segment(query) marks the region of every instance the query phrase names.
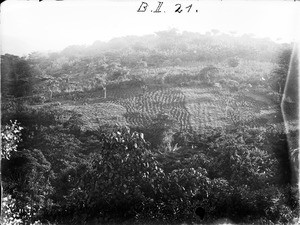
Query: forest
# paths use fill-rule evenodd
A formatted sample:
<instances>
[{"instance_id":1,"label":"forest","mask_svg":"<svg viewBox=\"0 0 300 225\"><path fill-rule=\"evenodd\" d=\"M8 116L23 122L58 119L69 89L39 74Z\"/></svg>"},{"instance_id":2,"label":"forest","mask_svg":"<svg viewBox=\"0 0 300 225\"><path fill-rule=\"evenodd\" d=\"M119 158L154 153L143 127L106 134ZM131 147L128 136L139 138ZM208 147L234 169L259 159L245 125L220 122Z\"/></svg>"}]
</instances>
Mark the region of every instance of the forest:
<instances>
[{"instance_id":1,"label":"forest","mask_svg":"<svg viewBox=\"0 0 300 225\"><path fill-rule=\"evenodd\" d=\"M214 29L204 34L169 29L149 35L118 37L107 42L95 41L91 46L70 46L59 52L46 53L34 52L23 57L7 54L1 56L1 128L2 150L1 156L2 204L1 224L194 224L296 224L299 216L299 192L298 185L299 153L298 98L292 90L288 96L285 89L290 65L299 63L292 57L293 45L276 43L267 38L258 38L250 34L238 35L234 33L226 34Z\"/></svg>"}]
</instances>

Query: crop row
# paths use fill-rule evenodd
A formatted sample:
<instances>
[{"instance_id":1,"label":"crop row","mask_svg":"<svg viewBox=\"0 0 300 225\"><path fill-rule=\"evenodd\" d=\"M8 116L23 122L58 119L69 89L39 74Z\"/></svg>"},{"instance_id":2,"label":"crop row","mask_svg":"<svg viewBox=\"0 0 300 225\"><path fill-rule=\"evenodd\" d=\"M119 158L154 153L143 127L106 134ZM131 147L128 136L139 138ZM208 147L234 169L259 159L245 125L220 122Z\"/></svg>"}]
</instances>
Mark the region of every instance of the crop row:
<instances>
[{"instance_id":1,"label":"crop row","mask_svg":"<svg viewBox=\"0 0 300 225\"><path fill-rule=\"evenodd\" d=\"M189 119L190 117L189 113L185 107L185 96L179 91L172 90L168 89L162 90L158 90L148 91L141 95L136 95L129 98L116 100L115 102L125 107L127 112L125 116L127 122L133 125L138 126L145 126L153 123L153 119L157 115L161 113L168 115L170 119L174 119L178 125L182 128L180 129L188 128L190 125Z\"/></svg>"},{"instance_id":2,"label":"crop row","mask_svg":"<svg viewBox=\"0 0 300 225\"><path fill-rule=\"evenodd\" d=\"M197 102L198 103L189 104L187 105L187 109L188 109L191 115L191 124L194 130L205 130L206 127L223 127L227 120L226 115L226 109L222 107L219 107L213 104L209 103Z\"/></svg>"},{"instance_id":3,"label":"crop row","mask_svg":"<svg viewBox=\"0 0 300 225\"><path fill-rule=\"evenodd\" d=\"M252 103L240 96L226 95L221 96L217 96L213 101L195 101L186 105L187 108L191 115L191 124L192 128L199 131L203 130L207 127L223 127L231 124L238 121L246 121L252 118L256 110Z\"/></svg>"}]
</instances>

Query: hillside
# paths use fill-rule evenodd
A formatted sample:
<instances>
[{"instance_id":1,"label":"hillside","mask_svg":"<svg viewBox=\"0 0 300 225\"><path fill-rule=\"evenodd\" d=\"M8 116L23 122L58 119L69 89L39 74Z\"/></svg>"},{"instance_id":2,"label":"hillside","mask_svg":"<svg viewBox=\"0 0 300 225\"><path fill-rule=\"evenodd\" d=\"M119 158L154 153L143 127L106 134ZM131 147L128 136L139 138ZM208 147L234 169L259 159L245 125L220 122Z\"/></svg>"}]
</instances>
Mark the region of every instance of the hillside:
<instances>
[{"instance_id":1,"label":"hillside","mask_svg":"<svg viewBox=\"0 0 300 225\"><path fill-rule=\"evenodd\" d=\"M217 32L202 34L167 30L151 35L138 37L132 36L113 39L107 43L97 42L90 46L70 46L60 52L45 54L35 52L23 58L7 54L1 56L1 100L3 180L5 209L4 219L15 218L26 224L179 224L213 224L223 220L244 224L287 224L296 220L299 211L298 190L299 153L298 140L299 132L298 105L293 94L296 90L285 91L292 51L291 45L275 43L267 39L258 39L250 35L234 36Z\"/></svg>"},{"instance_id":2,"label":"hillside","mask_svg":"<svg viewBox=\"0 0 300 225\"><path fill-rule=\"evenodd\" d=\"M135 127L150 125L158 114L165 114L169 118L175 122L174 126L179 130L192 129L203 132L206 127L225 127L233 124L232 115L228 115L228 110L239 108L239 112L235 111L236 116L242 116L249 120L251 116L260 117L267 113L261 113L268 110L269 120L274 120L276 108L280 105L276 98L276 93L271 88L264 85L262 79L267 80L276 66L274 63L265 63L254 61L241 61L237 67L231 67L224 63L212 64L217 70L213 83L219 83L225 80L236 81L242 88L237 91L232 91L228 85L224 84L214 88L213 84L203 84L195 74L206 66L183 66L158 68L153 71L146 68L138 71L139 73L143 73L146 78L151 77L153 73L160 74L164 73L164 83L156 84L151 81L145 80L144 85L148 85L147 90L139 83L135 84L134 82L122 81L117 84L112 84L107 86L106 95L104 99L104 91L100 88L92 89L85 92L81 90L54 94L51 100L61 109L68 111L73 111L81 115L87 129L93 129L106 123L127 125ZM129 75L132 77L138 76L138 73ZM186 82L179 79L190 79L190 81ZM49 101L45 106L52 105Z\"/></svg>"}]
</instances>

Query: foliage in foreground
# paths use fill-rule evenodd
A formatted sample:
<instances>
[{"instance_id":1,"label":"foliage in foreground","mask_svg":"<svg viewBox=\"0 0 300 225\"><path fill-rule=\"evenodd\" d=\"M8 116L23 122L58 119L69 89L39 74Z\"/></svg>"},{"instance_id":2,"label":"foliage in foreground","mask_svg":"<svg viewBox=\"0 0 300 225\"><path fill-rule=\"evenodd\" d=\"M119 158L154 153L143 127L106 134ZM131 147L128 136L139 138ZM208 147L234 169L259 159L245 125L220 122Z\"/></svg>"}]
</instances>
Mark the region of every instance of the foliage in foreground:
<instances>
[{"instance_id":1,"label":"foliage in foreground","mask_svg":"<svg viewBox=\"0 0 300 225\"><path fill-rule=\"evenodd\" d=\"M18 144L21 140L21 130L24 128L18 125L17 121L13 121L15 122L10 121L10 124L8 124L2 127L1 130L1 158L8 159L9 159L12 153L13 152L17 150L17 146Z\"/></svg>"},{"instance_id":2,"label":"foliage in foreground","mask_svg":"<svg viewBox=\"0 0 300 225\"><path fill-rule=\"evenodd\" d=\"M243 126L231 131L224 132L214 129L202 136L193 131L174 135L173 140L178 142L179 146L175 152L162 149L152 149L142 133L132 132L127 128L103 128L97 131L80 131L76 127L65 128L63 124L55 123L55 126L32 125L28 124L23 131L23 142L19 144L18 151L13 153L9 159L3 159L3 180L5 195L12 197L16 219L21 219L26 225L38 221L49 221L60 224L75 221L79 224L96 219L99 223L128 221L141 223L145 221L162 222L191 222L196 220L194 211L197 206L205 209L205 221L212 222L221 218L228 218L236 222L250 222L260 219L276 223L289 223L298 215L297 187L292 186L290 176L288 147L285 135L274 128L254 128Z\"/></svg>"}]
</instances>

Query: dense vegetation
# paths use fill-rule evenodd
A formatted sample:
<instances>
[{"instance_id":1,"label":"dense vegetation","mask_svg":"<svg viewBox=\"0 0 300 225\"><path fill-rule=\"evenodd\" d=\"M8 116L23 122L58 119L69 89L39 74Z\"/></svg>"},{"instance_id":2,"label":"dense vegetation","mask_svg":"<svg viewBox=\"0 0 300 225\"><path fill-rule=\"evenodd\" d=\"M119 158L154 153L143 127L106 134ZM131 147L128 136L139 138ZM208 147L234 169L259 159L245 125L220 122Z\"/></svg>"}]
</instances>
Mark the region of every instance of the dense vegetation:
<instances>
[{"instance_id":1,"label":"dense vegetation","mask_svg":"<svg viewBox=\"0 0 300 225\"><path fill-rule=\"evenodd\" d=\"M297 149L292 152L284 130L279 106L292 48L288 45L279 45L264 39L256 39L250 36L236 37L215 32L204 35L185 32L181 34L173 30L142 37L129 37L114 39L107 43L96 42L91 46L71 46L61 52L47 55L33 53L24 58L10 55L1 56L1 71L4 75L1 82L3 100L2 129L2 178L4 193L2 222L9 224L48 224L92 224L115 223L127 224L176 223L211 223L226 218L235 223L292 223L299 214L298 190L291 162L297 167ZM203 109L203 103L207 107L231 108L226 114L229 119L224 122L216 115L204 114L207 118L205 126L198 126L203 119L197 112ZM276 118L267 123L253 111L274 107ZM94 111L106 118L116 117L112 121L98 119L96 128L86 121ZM251 98L253 92L262 94L269 101ZM291 137L298 137L298 129L288 131ZM217 126L209 122L212 117L220 120ZM236 73L244 68L248 69L242 74ZM197 216L196 210L203 212L201 216Z\"/></svg>"},{"instance_id":2,"label":"dense vegetation","mask_svg":"<svg viewBox=\"0 0 300 225\"><path fill-rule=\"evenodd\" d=\"M1 78L2 96L12 95L16 97L45 93L50 89L54 95L63 92L86 91L109 84L113 86L115 82L123 80L140 81L151 84L176 84L203 78L207 83L219 68L214 66L204 68L200 74L192 69L185 71L171 71L173 67L187 66L209 64L213 65L222 62L233 68L238 66L240 60L274 63L277 62L277 53L285 49L287 58L290 54L290 45L279 45L267 39L257 39L249 35L238 37L216 32L204 34L185 32L179 33L175 30L157 32L155 35L150 35L141 37L131 36L120 38L116 38L106 43L96 41L92 46L70 46L60 52L46 54L35 52L21 58L7 54L1 57L2 80ZM241 75L238 79L248 78Z\"/></svg>"}]
</instances>

